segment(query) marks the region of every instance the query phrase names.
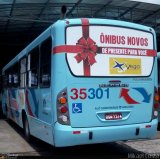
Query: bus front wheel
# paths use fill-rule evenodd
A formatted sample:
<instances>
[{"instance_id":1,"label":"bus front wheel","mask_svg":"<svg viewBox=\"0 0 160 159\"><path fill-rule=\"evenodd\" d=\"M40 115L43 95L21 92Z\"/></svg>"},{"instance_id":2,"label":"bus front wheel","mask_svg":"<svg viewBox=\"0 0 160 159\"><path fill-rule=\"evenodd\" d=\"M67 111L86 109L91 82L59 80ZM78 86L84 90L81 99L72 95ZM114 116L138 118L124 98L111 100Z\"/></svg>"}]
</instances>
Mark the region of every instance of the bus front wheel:
<instances>
[{"instance_id":1,"label":"bus front wheel","mask_svg":"<svg viewBox=\"0 0 160 159\"><path fill-rule=\"evenodd\" d=\"M8 109L6 103L5 106L5 112L6 110L5 114L6 112L5 117L7 119L9 119L9 114Z\"/></svg>"},{"instance_id":2,"label":"bus front wheel","mask_svg":"<svg viewBox=\"0 0 160 159\"><path fill-rule=\"evenodd\" d=\"M31 137L30 133L29 124L27 117L25 115L24 124L24 131L25 137L27 141L30 141Z\"/></svg>"}]
</instances>

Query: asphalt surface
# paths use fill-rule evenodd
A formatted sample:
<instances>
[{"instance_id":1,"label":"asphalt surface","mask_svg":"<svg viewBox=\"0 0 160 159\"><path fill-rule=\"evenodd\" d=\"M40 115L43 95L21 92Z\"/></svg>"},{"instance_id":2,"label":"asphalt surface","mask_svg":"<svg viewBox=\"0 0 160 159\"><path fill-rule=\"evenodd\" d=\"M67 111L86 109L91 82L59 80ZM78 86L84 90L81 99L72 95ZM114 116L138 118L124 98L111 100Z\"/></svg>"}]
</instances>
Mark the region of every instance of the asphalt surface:
<instances>
[{"instance_id":1,"label":"asphalt surface","mask_svg":"<svg viewBox=\"0 0 160 159\"><path fill-rule=\"evenodd\" d=\"M64 155L70 157L86 156L91 157L95 156L99 157L100 156L117 155L125 155L133 152L137 153L140 152L121 143L117 143L97 144L91 145L77 146L65 148L54 148L54 147L39 140L35 138L32 138L32 142L30 143L29 143L24 139L23 130L11 121L9 122L6 120L0 120L0 153L6 155L4 154L11 155L15 155L38 156L54 156L63 157Z\"/></svg>"},{"instance_id":2,"label":"asphalt surface","mask_svg":"<svg viewBox=\"0 0 160 159\"><path fill-rule=\"evenodd\" d=\"M136 157L132 155L139 154L143 155L146 154L154 154L152 153L160 154L160 133L157 134L157 138L153 140L146 140L122 142L110 143L100 144L88 145L78 146L63 148L56 148L48 144L33 137L31 143L29 143L24 139L23 130L14 123L10 121L2 119L0 121L0 156L43 156L61 158L93 158L110 158L114 156L122 158L127 157L131 158L135 158Z\"/></svg>"}]
</instances>

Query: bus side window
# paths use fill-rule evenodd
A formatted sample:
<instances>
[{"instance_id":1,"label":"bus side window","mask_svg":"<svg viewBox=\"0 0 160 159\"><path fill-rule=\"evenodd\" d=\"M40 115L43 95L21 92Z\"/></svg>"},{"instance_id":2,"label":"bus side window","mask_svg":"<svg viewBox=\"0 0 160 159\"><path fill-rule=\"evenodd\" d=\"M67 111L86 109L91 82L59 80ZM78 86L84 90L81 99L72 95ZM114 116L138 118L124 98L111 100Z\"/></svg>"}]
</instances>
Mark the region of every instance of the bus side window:
<instances>
[{"instance_id":1,"label":"bus side window","mask_svg":"<svg viewBox=\"0 0 160 159\"><path fill-rule=\"evenodd\" d=\"M2 82L3 82L2 86L3 88L7 88L7 85L8 81L7 83L8 78L7 80L7 75L5 75L6 71L2 77Z\"/></svg>"},{"instance_id":2,"label":"bus side window","mask_svg":"<svg viewBox=\"0 0 160 159\"><path fill-rule=\"evenodd\" d=\"M24 59L21 59L20 64L20 87L23 88L26 86L26 58L22 58Z\"/></svg>"},{"instance_id":3,"label":"bus side window","mask_svg":"<svg viewBox=\"0 0 160 159\"><path fill-rule=\"evenodd\" d=\"M49 38L42 43L40 47L40 54L41 52L40 57L40 86L43 87L50 87L51 73L51 52L52 42L51 37Z\"/></svg>"},{"instance_id":4,"label":"bus side window","mask_svg":"<svg viewBox=\"0 0 160 159\"><path fill-rule=\"evenodd\" d=\"M12 74L9 74L8 77L8 81L10 88L12 85Z\"/></svg>"},{"instance_id":5,"label":"bus side window","mask_svg":"<svg viewBox=\"0 0 160 159\"><path fill-rule=\"evenodd\" d=\"M37 45L37 47L30 51L28 57L28 70L27 68L28 72L28 86L31 87L36 87L38 86L38 82L39 66L39 48Z\"/></svg>"},{"instance_id":6,"label":"bus side window","mask_svg":"<svg viewBox=\"0 0 160 159\"><path fill-rule=\"evenodd\" d=\"M7 87L10 88L12 87L12 79L11 68L10 68L6 70L6 75Z\"/></svg>"},{"instance_id":7,"label":"bus side window","mask_svg":"<svg viewBox=\"0 0 160 159\"><path fill-rule=\"evenodd\" d=\"M12 82L12 87L16 87L14 88L18 87L19 83L18 69L18 61L12 68L12 80L11 78Z\"/></svg>"},{"instance_id":8,"label":"bus side window","mask_svg":"<svg viewBox=\"0 0 160 159\"><path fill-rule=\"evenodd\" d=\"M17 88L19 86L19 82L18 67L18 62L17 62L9 68L4 72L3 79L3 83L5 88L9 87L10 88L15 87L13 88Z\"/></svg>"}]
</instances>

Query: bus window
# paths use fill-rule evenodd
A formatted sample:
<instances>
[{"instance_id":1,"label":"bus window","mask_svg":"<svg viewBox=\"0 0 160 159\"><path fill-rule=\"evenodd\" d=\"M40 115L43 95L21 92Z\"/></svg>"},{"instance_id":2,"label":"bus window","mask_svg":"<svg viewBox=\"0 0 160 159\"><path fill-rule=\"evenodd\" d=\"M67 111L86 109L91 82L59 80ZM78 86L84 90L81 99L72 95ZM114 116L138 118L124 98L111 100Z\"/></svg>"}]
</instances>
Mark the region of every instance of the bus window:
<instances>
[{"instance_id":1,"label":"bus window","mask_svg":"<svg viewBox=\"0 0 160 159\"><path fill-rule=\"evenodd\" d=\"M8 83L8 79L6 73L6 71L5 71L3 76L2 77L3 85L2 86L3 88L7 88Z\"/></svg>"},{"instance_id":2,"label":"bus window","mask_svg":"<svg viewBox=\"0 0 160 159\"><path fill-rule=\"evenodd\" d=\"M20 62L20 87L22 87L22 88L26 86L26 58L23 58Z\"/></svg>"},{"instance_id":3,"label":"bus window","mask_svg":"<svg viewBox=\"0 0 160 159\"><path fill-rule=\"evenodd\" d=\"M40 86L43 87L49 87L50 85L50 81L51 67L50 69L51 65L51 38L48 38L48 39L44 41L41 45L40 49L41 53L40 60Z\"/></svg>"},{"instance_id":4,"label":"bus window","mask_svg":"<svg viewBox=\"0 0 160 159\"><path fill-rule=\"evenodd\" d=\"M31 87L37 87L38 85L38 81L39 65L39 48L37 47L35 48L31 51L29 52L28 59L28 79L29 77L28 82L28 86Z\"/></svg>"},{"instance_id":5,"label":"bus window","mask_svg":"<svg viewBox=\"0 0 160 159\"><path fill-rule=\"evenodd\" d=\"M12 81L11 68L7 69L5 73L7 74L5 74L6 80L6 85L7 87L11 87L12 85Z\"/></svg>"},{"instance_id":6,"label":"bus window","mask_svg":"<svg viewBox=\"0 0 160 159\"><path fill-rule=\"evenodd\" d=\"M14 87L18 87L19 82L18 71L18 61L12 68L12 86Z\"/></svg>"},{"instance_id":7,"label":"bus window","mask_svg":"<svg viewBox=\"0 0 160 159\"><path fill-rule=\"evenodd\" d=\"M151 74L154 62L154 57L146 56L140 56L146 53L143 48L153 49L153 36L151 33L127 28L120 28L109 26L89 26L90 31L91 39L85 47L86 47L81 53L77 53L77 55L72 53L71 54L67 53L67 61L69 65L70 71L76 76L91 76L95 77L99 76L103 77L104 76L110 77L135 76L133 77L140 76L148 76ZM78 45L81 46L84 42L81 36L80 29L81 31L81 26L75 26L73 27L68 27L66 30L66 37L67 45L76 45L78 39ZM137 39L134 37L129 37L130 31L134 32L134 36L138 37L139 36L143 37L147 37L146 44L142 44L143 46L140 46L140 44L132 44L130 39ZM118 36L120 41L120 45L111 40L116 37L115 34L122 31L126 33L122 36ZM106 39L100 39L102 31L102 29ZM89 52L90 50L90 54L85 54L88 48ZM119 53L122 55L118 58ZM106 34L110 31L110 35ZM71 37L75 34L75 38ZM88 73L84 72L88 69ZM99 40L97 37L99 34ZM96 49L99 52L95 52ZM126 55L130 53L130 56ZM140 48L138 51L136 49ZM83 59L84 61L84 66L83 63ZM147 69L143 69L147 67ZM139 56L135 56L138 55L139 53ZM86 62L85 60L84 60L86 58Z\"/></svg>"}]
</instances>

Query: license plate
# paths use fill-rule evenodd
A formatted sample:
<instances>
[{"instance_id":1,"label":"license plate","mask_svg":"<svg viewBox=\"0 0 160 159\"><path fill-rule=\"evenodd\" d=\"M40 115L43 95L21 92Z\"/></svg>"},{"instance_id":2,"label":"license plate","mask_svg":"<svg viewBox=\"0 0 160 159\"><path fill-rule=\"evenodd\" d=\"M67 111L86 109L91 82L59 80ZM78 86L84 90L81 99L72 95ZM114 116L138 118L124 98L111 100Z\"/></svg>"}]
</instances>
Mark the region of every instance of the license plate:
<instances>
[{"instance_id":1,"label":"license plate","mask_svg":"<svg viewBox=\"0 0 160 159\"><path fill-rule=\"evenodd\" d=\"M119 113L106 113L105 115L105 119L108 120L115 120L122 119L122 113L118 112Z\"/></svg>"}]
</instances>

